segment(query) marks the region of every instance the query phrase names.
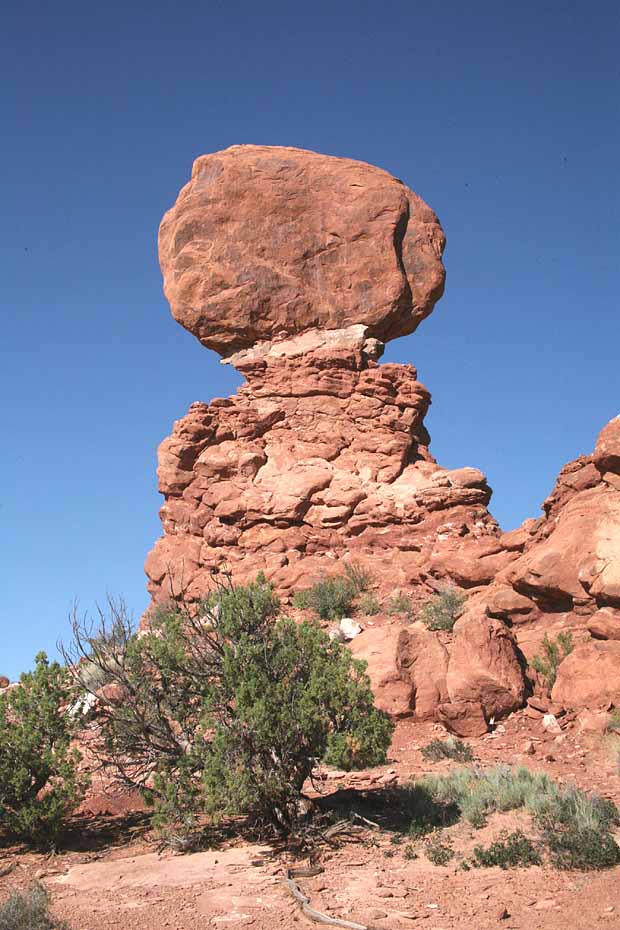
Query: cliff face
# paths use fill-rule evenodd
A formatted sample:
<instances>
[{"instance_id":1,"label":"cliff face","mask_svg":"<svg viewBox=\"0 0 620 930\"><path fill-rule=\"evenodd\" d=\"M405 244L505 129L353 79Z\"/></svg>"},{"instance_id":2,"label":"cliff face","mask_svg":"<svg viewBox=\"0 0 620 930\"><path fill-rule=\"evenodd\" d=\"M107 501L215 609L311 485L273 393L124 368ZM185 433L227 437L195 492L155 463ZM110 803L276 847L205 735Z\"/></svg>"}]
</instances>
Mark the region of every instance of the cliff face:
<instances>
[{"instance_id":1,"label":"cliff face","mask_svg":"<svg viewBox=\"0 0 620 930\"><path fill-rule=\"evenodd\" d=\"M595 453L566 466L544 507L545 515L503 535L487 509L491 493L483 474L472 466L447 471L433 460L424 421L431 399L412 366L379 363L385 340L411 332L430 314L443 289L443 232L433 212L416 194L385 172L368 165L288 148L237 146L196 160L192 178L160 225L160 255L165 291L177 320L242 373L246 382L233 397L194 404L160 446L158 471L164 534L147 558L146 571L154 602L174 596L197 601L211 589L214 572L226 570L241 584L263 571L283 598L354 561L370 572L383 609L351 646L367 662L380 704L394 713L437 719L456 732L473 735L521 705L537 681L526 673L526 658L539 651L544 634L572 628L589 670L605 668L606 688L575 689L574 659L562 664L554 696L593 707L601 693L620 695L620 679L610 682L620 625L620 420L612 421L601 434ZM446 581L468 590L467 608L450 635L428 632L421 624L387 616L386 603L397 588L419 603Z\"/></svg>"}]
</instances>

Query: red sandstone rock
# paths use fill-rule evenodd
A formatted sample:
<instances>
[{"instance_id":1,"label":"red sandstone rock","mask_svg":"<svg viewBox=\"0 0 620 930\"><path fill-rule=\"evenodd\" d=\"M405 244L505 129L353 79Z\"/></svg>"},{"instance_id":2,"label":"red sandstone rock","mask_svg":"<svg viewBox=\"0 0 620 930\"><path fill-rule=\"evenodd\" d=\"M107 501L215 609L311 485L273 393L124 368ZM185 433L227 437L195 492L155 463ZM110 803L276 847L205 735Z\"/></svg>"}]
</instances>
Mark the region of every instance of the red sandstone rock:
<instances>
[{"instance_id":1,"label":"red sandstone rock","mask_svg":"<svg viewBox=\"0 0 620 930\"><path fill-rule=\"evenodd\" d=\"M472 565L496 557L498 528L486 508L491 493L482 474L475 469L444 470L432 461L423 420L431 398L411 366L377 364L364 354L361 336L339 344L336 355L331 344L296 356L297 339L287 345L290 354L247 355L237 362L248 381L234 397L212 404L194 404L159 449L159 486L166 499L161 511L164 533L145 563L151 591L156 598L182 593L191 598L203 596L212 584L212 570L228 567L237 582L246 582L262 570L282 594L307 585L321 575L342 571L342 560L348 558L364 563L387 589L420 585L431 564L434 578L448 580L449 572L442 566L460 546L464 527ZM376 556L389 551L388 560Z\"/></svg>"},{"instance_id":2,"label":"red sandstone rock","mask_svg":"<svg viewBox=\"0 0 620 930\"><path fill-rule=\"evenodd\" d=\"M293 148L239 145L196 159L190 180L160 224L159 249L165 292L176 319L205 345L225 354L275 337L295 335L312 329L335 330L354 324L367 324L370 334L384 340L411 333L430 312L443 290L444 272L441 260L445 238L434 212L414 193L387 172L367 164Z\"/></svg>"},{"instance_id":3,"label":"red sandstone rock","mask_svg":"<svg viewBox=\"0 0 620 930\"><path fill-rule=\"evenodd\" d=\"M616 641L606 642L594 641L576 648L560 664L555 684L552 691L552 699L574 709L585 708L595 709L603 707L609 703L620 706L620 642Z\"/></svg>"},{"instance_id":4,"label":"red sandstone rock","mask_svg":"<svg viewBox=\"0 0 620 930\"><path fill-rule=\"evenodd\" d=\"M367 661L367 670L378 707L397 718L411 715L413 707L413 687L401 674L398 663L400 630L396 627L368 629L354 639L348 647L356 658Z\"/></svg>"},{"instance_id":5,"label":"red sandstone rock","mask_svg":"<svg viewBox=\"0 0 620 930\"><path fill-rule=\"evenodd\" d=\"M587 622L587 628L590 633L595 639L608 640L620 640L620 611L609 608L602 608L595 613Z\"/></svg>"},{"instance_id":6,"label":"red sandstone rock","mask_svg":"<svg viewBox=\"0 0 620 930\"><path fill-rule=\"evenodd\" d=\"M2 675L1 677L0 675L0 689L6 689L10 684L10 679L6 676Z\"/></svg>"},{"instance_id":7,"label":"red sandstone rock","mask_svg":"<svg viewBox=\"0 0 620 930\"><path fill-rule=\"evenodd\" d=\"M457 701L438 706L437 719L450 732L460 737L479 737L486 733L489 729L483 706L477 701Z\"/></svg>"},{"instance_id":8,"label":"red sandstone rock","mask_svg":"<svg viewBox=\"0 0 620 930\"><path fill-rule=\"evenodd\" d=\"M611 420L603 429L599 435L593 455L593 463L604 477L606 473L610 473L620 474L620 415Z\"/></svg>"},{"instance_id":9,"label":"red sandstone rock","mask_svg":"<svg viewBox=\"0 0 620 930\"><path fill-rule=\"evenodd\" d=\"M437 634L424 629L420 623L401 630L398 640L397 666L402 677L411 683L412 689L410 699L410 705L418 719L435 719L437 715L437 707L448 700L446 677L448 666L448 651L441 642Z\"/></svg>"},{"instance_id":10,"label":"red sandstone rock","mask_svg":"<svg viewBox=\"0 0 620 930\"><path fill-rule=\"evenodd\" d=\"M483 707L487 718L504 716L523 705L525 698L524 676L515 642L508 628L500 621L484 617L479 611L468 611L456 622L447 675L447 689L451 702L478 701Z\"/></svg>"},{"instance_id":11,"label":"red sandstone rock","mask_svg":"<svg viewBox=\"0 0 620 930\"><path fill-rule=\"evenodd\" d=\"M618 697L616 642L590 642L590 634L611 639L615 632L613 608L620 608L620 419L602 430L594 454L578 458L563 468L539 518L503 535L486 509L492 492L477 468L441 469L431 457L424 419L431 399L413 367L378 363L383 340L413 331L441 294L443 234L432 211L400 182L372 166L290 149L237 146L196 161L192 178L161 224L160 253L165 289L176 318L209 347L228 354L247 381L234 397L193 404L159 448L162 537L146 560L153 600L171 597L200 598L210 589L214 572L225 570L240 584L264 571L283 598L319 577L341 572L345 561L356 560L371 571L383 596L400 587L418 604L447 580L471 590L466 614L456 623L453 642L417 627L366 630L350 647L366 659L379 704L392 714L436 718L461 736L485 732L488 718L503 716L525 702L525 668L507 622L528 658L540 651L543 636L570 630L578 647L561 665L554 697L569 705L594 707Z\"/></svg>"}]
</instances>

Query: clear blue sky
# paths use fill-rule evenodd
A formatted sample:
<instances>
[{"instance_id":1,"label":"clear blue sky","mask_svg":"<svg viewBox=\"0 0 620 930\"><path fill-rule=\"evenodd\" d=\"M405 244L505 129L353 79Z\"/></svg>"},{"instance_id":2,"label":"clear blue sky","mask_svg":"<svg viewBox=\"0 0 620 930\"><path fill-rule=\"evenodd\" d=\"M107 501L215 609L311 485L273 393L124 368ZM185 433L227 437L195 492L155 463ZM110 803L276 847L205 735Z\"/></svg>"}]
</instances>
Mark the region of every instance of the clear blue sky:
<instances>
[{"instance_id":1,"label":"clear blue sky","mask_svg":"<svg viewBox=\"0 0 620 930\"><path fill-rule=\"evenodd\" d=\"M435 456L445 466L476 465L486 472L495 491L491 509L507 529L536 514L562 464L591 448L599 428L620 410L620 323L617 309L620 26L617 2L414 2L274 2L80 2L10 2L3 7L0 65L1 90L2 422L0 571L3 579L1 672L14 676L67 631L67 613L74 597L87 609L108 592L122 593L138 615L146 605L143 559L160 532L155 474L157 444L192 402L232 393L239 379L173 321L162 295L155 247L158 221L188 178L194 157L236 143L288 144L381 165L408 183L436 209L448 236L446 296L416 334L389 346L387 359L415 363L434 400L428 420Z\"/></svg>"}]
</instances>

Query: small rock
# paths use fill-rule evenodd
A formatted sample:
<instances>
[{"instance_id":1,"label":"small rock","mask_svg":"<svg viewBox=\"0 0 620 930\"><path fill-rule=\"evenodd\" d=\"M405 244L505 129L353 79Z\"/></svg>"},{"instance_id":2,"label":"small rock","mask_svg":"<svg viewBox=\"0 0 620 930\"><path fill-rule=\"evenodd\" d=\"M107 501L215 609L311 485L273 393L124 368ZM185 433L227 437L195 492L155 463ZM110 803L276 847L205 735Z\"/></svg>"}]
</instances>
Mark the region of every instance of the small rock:
<instances>
[{"instance_id":1,"label":"small rock","mask_svg":"<svg viewBox=\"0 0 620 930\"><path fill-rule=\"evenodd\" d=\"M546 899L542 899L538 901L534 905L534 909L539 910L549 910L555 908L557 905L557 900L550 898Z\"/></svg>"},{"instance_id":2,"label":"small rock","mask_svg":"<svg viewBox=\"0 0 620 930\"><path fill-rule=\"evenodd\" d=\"M383 888L381 887L376 889L374 893L376 897L383 898L391 898L394 896L392 891L388 888Z\"/></svg>"},{"instance_id":3,"label":"small rock","mask_svg":"<svg viewBox=\"0 0 620 930\"><path fill-rule=\"evenodd\" d=\"M351 618L343 617L340 622L339 627L338 627L344 637L345 640L350 641L363 632L363 627L356 621Z\"/></svg>"},{"instance_id":4,"label":"small rock","mask_svg":"<svg viewBox=\"0 0 620 930\"><path fill-rule=\"evenodd\" d=\"M502 906L498 910L496 915L498 920L504 920L510 918L510 913L506 908Z\"/></svg>"},{"instance_id":5,"label":"small rock","mask_svg":"<svg viewBox=\"0 0 620 930\"><path fill-rule=\"evenodd\" d=\"M543 727L549 734L559 734L562 732L559 724L555 715L551 714L544 714L542 722Z\"/></svg>"},{"instance_id":6,"label":"small rock","mask_svg":"<svg viewBox=\"0 0 620 930\"><path fill-rule=\"evenodd\" d=\"M373 920L381 919L387 917L388 915L386 911L376 908L372 908L367 911L368 917Z\"/></svg>"},{"instance_id":7,"label":"small rock","mask_svg":"<svg viewBox=\"0 0 620 930\"><path fill-rule=\"evenodd\" d=\"M523 752L528 755L534 755L536 751L536 747L532 740L528 740L524 745Z\"/></svg>"}]
</instances>

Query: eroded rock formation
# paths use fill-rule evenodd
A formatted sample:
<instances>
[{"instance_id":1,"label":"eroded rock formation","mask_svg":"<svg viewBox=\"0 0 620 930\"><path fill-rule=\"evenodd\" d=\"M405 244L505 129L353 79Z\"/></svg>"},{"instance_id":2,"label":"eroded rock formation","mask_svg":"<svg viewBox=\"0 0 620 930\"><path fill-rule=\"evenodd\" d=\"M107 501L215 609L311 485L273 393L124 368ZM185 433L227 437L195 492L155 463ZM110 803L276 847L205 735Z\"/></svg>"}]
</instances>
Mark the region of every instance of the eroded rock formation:
<instances>
[{"instance_id":1,"label":"eroded rock formation","mask_svg":"<svg viewBox=\"0 0 620 930\"><path fill-rule=\"evenodd\" d=\"M566 466L544 507L545 515L503 535L487 509L491 491L478 468L442 469L432 457L424 421L431 399L412 366L378 363L385 340L413 331L442 294L444 237L434 213L409 189L385 172L368 165L288 148L237 146L196 160L192 178L162 222L159 247L165 289L175 317L207 347L222 353L247 379L235 396L194 404L159 448L159 487L165 499L161 512L164 534L146 560L146 569L154 602L172 596L198 601L212 586L213 572L228 569L237 583L265 572L287 604L291 593L355 560L370 571L382 600L399 588L419 603L447 580L469 591L468 607L452 633L430 633L419 623L394 622L383 613L350 646L367 661L379 704L394 714L441 720L453 732L472 736L522 705L533 683L524 658L538 651L544 633L573 628L592 679L617 656L620 622L620 421L613 421L602 433L595 453ZM558 699L578 692L575 658L562 664L556 687ZM592 706L592 687L584 688L582 704Z\"/></svg>"}]
</instances>

